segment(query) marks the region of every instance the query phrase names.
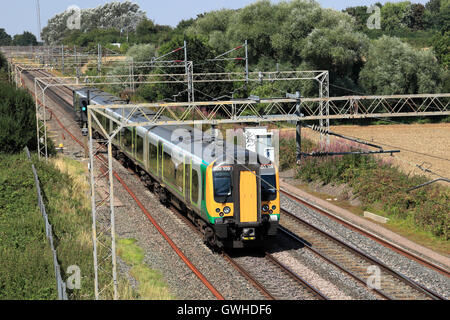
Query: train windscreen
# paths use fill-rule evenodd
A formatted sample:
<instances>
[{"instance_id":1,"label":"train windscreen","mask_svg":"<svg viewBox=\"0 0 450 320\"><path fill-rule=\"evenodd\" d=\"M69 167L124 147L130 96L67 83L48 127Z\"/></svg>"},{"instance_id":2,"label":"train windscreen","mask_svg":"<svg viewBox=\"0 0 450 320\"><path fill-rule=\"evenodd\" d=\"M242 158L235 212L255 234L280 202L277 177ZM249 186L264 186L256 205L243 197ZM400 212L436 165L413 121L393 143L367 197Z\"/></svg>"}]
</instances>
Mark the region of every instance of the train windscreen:
<instances>
[{"instance_id":1,"label":"train windscreen","mask_svg":"<svg viewBox=\"0 0 450 320\"><path fill-rule=\"evenodd\" d=\"M262 175L261 178L261 200L264 201L271 201L276 200L277 196L276 175Z\"/></svg>"},{"instance_id":2,"label":"train windscreen","mask_svg":"<svg viewBox=\"0 0 450 320\"><path fill-rule=\"evenodd\" d=\"M232 181L231 172L220 171L213 173L214 193L214 197L216 202L223 203L227 203L232 202Z\"/></svg>"}]
</instances>

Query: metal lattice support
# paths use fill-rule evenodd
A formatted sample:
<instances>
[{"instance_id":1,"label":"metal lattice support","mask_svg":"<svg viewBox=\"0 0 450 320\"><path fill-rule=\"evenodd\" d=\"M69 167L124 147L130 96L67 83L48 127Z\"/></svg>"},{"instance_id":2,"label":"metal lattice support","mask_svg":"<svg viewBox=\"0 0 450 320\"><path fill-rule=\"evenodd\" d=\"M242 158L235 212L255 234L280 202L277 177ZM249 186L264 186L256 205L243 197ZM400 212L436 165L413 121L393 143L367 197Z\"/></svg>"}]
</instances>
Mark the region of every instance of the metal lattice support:
<instances>
[{"instance_id":1,"label":"metal lattice support","mask_svg":"<svg viewBox=\"0 0 450 320\"><path fill-rule=\"evenodd\" d=\"M47 131L47 117L45 97L45 91L36 80L35 83L35 95L36 117L37 137L38 155L39 159L43 158L48 162L48 154ZM38 87L41 91L41 95L38 94Z\"/></svg>"},{"instance_id":2,"label":"metal lattice support","mask_svg":"<svg viewBox=\"0 0 450 320\"><path fill-rule=\"evenodd\" d=\"M103 146L94 149L92 126L93 119L98 124L98 120L89 109L88 112L89 148L90 173L91 195L92 217L92 233L94 249L93 252L94 259L95 289L95 300L119 299L118 290L116 248L116 242L114 200L114 182L112 158L112 138L107 141L108 158L106 161L99 153L103 150ZM109 186L108 190L102 197L99 191L102 186Z\"/></svg>"},{"instance_id":3,"label":"metal lattice support","mask_svg":"<svg viewBox=\"0 0 450 320\"><path fill-rule=\"evenodd\" d=\"M330 128L330 119L328 118L329 114L329 101L323 98L329 98L329 73L328 72L321 74L316 78L319 83L319 94L320 94L319 98L321 98L320 104L319 108L321 116L327 116L327 119L320 119L319 122L320 127L326 129L328 132ZM330 140L329 135L326 135L327 138L326 141L327 148L330 144ZM325 135L321 133L320 140L321 144L323 144Z\"/></svg>"}]
</instances>

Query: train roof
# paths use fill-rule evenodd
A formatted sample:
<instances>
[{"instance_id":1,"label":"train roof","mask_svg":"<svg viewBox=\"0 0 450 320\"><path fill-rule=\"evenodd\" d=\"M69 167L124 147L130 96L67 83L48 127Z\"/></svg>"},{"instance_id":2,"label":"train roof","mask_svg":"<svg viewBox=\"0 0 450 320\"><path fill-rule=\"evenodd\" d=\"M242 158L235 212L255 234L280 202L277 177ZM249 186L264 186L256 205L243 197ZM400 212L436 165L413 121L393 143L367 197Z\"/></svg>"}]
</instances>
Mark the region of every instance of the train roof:
<instances>
[{"instance_id":1,"label":"train roof","mask_svg":"<svg viewBox=\"0 0 450 320\"><path fill-rule=\"evenodd\" d=\"M101 90L97 88L89 87L78 89L73 91L77 92L76 93L85 98L86 98L89 91L90 100L95 104L99 105L118 104L124 104L127 102L111 94Z\"/></svg>"},{"instance_id":2,"label":"train roof","mask_svg":"<svg viewBox=\"0 0 450 320\"><path fill-rule=\"evenodd\" d=\"M226 155L231 156L239 160L244 159L244 163L248 163L248 159L255 159L261 164L271 164L270 160L240 146L233 143L227 144L224 140L214 137L211 133L202 131L187 125L167 125L163 126L145 126L136 128L141 137L150 134L158 137L168 142L171 147L192 155L197 157L198 160L208 164L215 160L218 163L226 163ZM83 88L79 90L75 90L80 96L87 97L87 92L89 89L91 102L98 105L119 104L125 104L126 102L113 95L95 88ZM151 118L157 114L153 111L143 107L141 111L135 112L129 119L129 123L138 123L149 122L146 117ZM106 109L106 112L118 119L127 119L132 111L130 108L116 108L114 109ZM160 120L173 120L161 115ZM213 152L222 152L222 154L216 154ZM177 138L179 141L172 141ZM141 113L144 111L145 115ZM216 149L212 148L214 145Z\"/></svg>"}]
</instances>

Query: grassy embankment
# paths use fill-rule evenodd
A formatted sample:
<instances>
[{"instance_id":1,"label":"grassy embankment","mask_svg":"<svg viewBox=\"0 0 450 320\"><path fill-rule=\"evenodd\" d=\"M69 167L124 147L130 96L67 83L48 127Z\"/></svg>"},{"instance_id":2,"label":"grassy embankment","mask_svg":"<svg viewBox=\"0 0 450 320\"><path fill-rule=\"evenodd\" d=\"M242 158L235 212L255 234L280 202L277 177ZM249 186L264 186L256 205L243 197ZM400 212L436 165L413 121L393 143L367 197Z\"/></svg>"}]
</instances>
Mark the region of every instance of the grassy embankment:
<instances>
[{"instance_id":1,"label":"grassy embankment","mask_svg":"<svg viewBox=\"0 0 450 320\"><path fill-rule=\"evenodd\" d=\"M408 189L430 180L421 176L408 176L392 165L373 156L348 155L325 158L311 158L303 160L301 166L296 172L296 178L304 182L297 186L310 192L309 183L319 181L325 185L340 185L345 184L359 199L364 205L358 207L352 206L346 201L345 194L340 200L340 204L357 214L362 215L365 210L390 218L390 220L386 226L390 229L432 249L448 254L450 250L449 242L450 236L450 188L436 184L406 193ZM280 140L280 154L289 155L281 158L280 167L285 170L294 167L295 161L295 140ZM345 151L350 149L336 144L331 150L338 151ZM329 198L329 195L315 193L322 198ZM310 152L314 143L308 142Z\"/></svg>"},{"instance_id":2,"label":"grassy embankment","mask_svg":"<svg viewBox=\"0 0 450 320\"><path fill-rule=\"evenodd\" d=\"M30 163L24 154L12 155L0 154L0 228L0 250L2 259L0 261L0 299L37 299L48 300L57 298L52 255L46 238L42 216L37 206L36 192ZM64 274L69 266L76 265L81 269L81 290L68 291L70 299L93 299L94 274L92 254L91 217L89 187L86 181L86 168L82 163L64 158L52 159L48 165L34 158L40 179L49 219L53 227L56 248L64 279L71 275ZM132 268L132 276L138 280L139 286L137 292L131 288L127 280L120 278L119 283L119 292L121 299L171 299L166 286L160 275L146 267L143 261L143 251L132 243L121 240L119 244L119 254ZM137 259L130 259L130 252L139 252L142 256Z\"/></svg>"},{"instance_id":3,"label":"grassy embankment","mask_svg":"<svg viewBox=\"0 0 450 320\"><path fill-rule=\"evenodd\" d=\"M70 233L78 234L79 244L79 248L68 248L64 251L68 253L72 250L78 251L83 250L87 251L87 255L79 258L86 263L86 267L90 267L93 275L92 257L91 218L91 212L89 190L89 186L86 179L88 173L85 165L79 162L65 158L58 158L52 160L55 167L69 176L73 182L73 186L71 190L62 191L63 197L58 206L66 207L69 212L73 204L70 200L65 198L65 196L70 197L70 194L74 195L75 206L83 213L83 218L74 216L70 224L73 228ZM119 276L119 293L120 299L131 300L137 299L150 300L168 300L172 298L168 292L167 286L162 277L157 271L152 270L143 262L144 256L144 250L136 245L134 240L126 239L119 239L117 245L118 249L117 251L118 255L127 265L131 267L130 275L137 280L138 284L136 289L132 288L128 282L124 277ZM80 232L79 225L84 226ZM78 200L76 195L79 195ZM61 228L64 226L60 224Z\"/></svg>"}]
</instances>

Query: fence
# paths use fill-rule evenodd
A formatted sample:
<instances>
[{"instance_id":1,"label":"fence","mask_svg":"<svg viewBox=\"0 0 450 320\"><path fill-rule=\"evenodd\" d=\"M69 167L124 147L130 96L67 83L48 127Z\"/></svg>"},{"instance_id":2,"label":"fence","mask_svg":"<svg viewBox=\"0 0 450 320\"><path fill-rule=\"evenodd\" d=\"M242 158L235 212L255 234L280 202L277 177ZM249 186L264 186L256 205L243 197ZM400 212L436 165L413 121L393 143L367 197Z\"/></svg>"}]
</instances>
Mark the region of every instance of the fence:
<instances>
[{"instance_id":1,"label":"fence","mask_svg":"<svg viewBox=\"0 0 450 320\"><path fill-rule=\"evenodd\" d=\"M49 241L53 255L54 267L56 280L57 284L58 298L60 300L68 300L66 288L66 283L62 280L61 273L61 269L57 257L57 253L54 246L52 227L49 221L44 202L42 196L39 179L35 166L32 163L32 169L34 177L37 193L38 203L39 207L44 219L45 225L46 235ZM25 149L28 159L31 160L30 152L27 147Z\"/></svg>"}]
</instances>

